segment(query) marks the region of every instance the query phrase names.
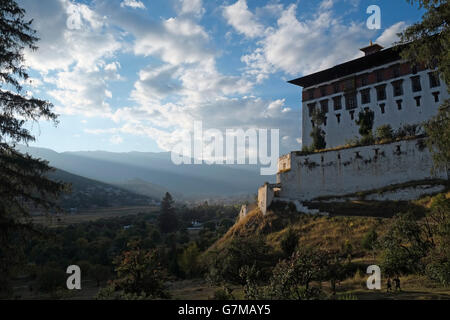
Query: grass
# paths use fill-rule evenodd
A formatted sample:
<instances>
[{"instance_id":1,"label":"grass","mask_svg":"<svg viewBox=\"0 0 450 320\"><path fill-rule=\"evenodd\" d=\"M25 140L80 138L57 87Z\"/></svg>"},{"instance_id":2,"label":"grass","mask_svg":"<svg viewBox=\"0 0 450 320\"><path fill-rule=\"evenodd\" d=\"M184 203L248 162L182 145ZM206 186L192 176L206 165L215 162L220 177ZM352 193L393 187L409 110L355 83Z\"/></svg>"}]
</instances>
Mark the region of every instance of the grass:
<instances>
[{"instance_id":1,"label":"grass","mask_svg":"<svg viewBox=\"0 0 450 320\"><path fill-rule=\"evenodd\" d=\"M267 243L276 250L280 250L280 242L289 229L293 229L299 236L301 245L316 247L319 246L325 249L339 249L342 245L350 243L354 247L360 246L361 240L368 230L374 227L382 234L388 223L387 220L374 217L334 217L312 216L294 213L286 213L269 211L266 217L262 215L258 208L249 213L246 217L237 222L226 234L213 245L209 250L220 250L229 243L236 237L252 237L257 235L261 235L265 237Z\"/></svg>"},{"instance_id":2,"label":"grass","mask_svg":"<svg viewBox=\"0 0 450 320\"><path fill-rule=\"evenodd\" d=\"M44 225L51 228L55 228L64 227L69 225L109 218L114 218L123 216L134 215L144 212L147 213L158 212L160 207L150 206L138 206L136 207L103 208L83 211L75 214L47 215L38 215L32 216L33 223Z\"/></svg>"}]
</instances>

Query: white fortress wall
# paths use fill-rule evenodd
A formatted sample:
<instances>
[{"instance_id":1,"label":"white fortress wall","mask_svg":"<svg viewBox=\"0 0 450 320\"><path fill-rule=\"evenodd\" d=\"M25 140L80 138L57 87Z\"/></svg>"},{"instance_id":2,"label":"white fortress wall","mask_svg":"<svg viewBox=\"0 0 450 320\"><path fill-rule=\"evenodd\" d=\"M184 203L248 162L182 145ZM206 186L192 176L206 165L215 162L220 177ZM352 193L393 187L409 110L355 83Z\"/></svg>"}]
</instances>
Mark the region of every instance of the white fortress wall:
<instances>
[{"instance_id":1,"label":"white fortress wall","mask_svg":"<svg viewBox=\"0 0 450 320\"><path fill-rule=\"evenodd\" d=\"M277 182L281 184L281 189L278 194L280 198L305 201L324 196L339 196L377 189L391 185L420 180L435 179L448 179L447 172L439 172L434 175L431 174L432 162L432 157L422 138L406 140L380 145L373 145L350 148L334 151L329 151L302 156L292 152L289 157L281 157L280 166L285 169L277 174Z\"/></svg>"},{"instance_id":2,"label":"white fortress wall","mask_svg":"<svg viewBox=\"0 0 450 320\"><path fill-rule=\"evenodd\" d=\"M259 188L258 191L258 205L263 215L266 215L267 211L267 209L270 205L271 204L274 197L274 192L273 190L267 182L266 184Z\"/></svg>"}]
</instances>

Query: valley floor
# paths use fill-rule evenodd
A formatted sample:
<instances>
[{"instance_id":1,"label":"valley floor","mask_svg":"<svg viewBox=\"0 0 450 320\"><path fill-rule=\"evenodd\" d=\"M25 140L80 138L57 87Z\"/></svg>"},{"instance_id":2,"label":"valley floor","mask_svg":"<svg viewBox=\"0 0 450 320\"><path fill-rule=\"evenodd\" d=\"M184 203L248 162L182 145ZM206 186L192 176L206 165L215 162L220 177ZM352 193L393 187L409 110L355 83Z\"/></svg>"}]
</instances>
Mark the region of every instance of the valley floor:
<instances>
[{"instance_id":1,"label":"valley floor","mask_svg":"<svg viewBox=\"0 0 450 320\"><path fill-rule=\"evenodd\" d=\"M382 290L368 290L365 285L365 279L357 277L345 280L338 286L336 299L349 300L450 300L450 287L444 287L435 285L425 278L416 276L401 277L402 289L400 292L386 292L385 285L383 285ZM203 279L194 279L190 280L185 280L175 281L168 283L168 288L173 300L210 300L214 298L215 291L221 288L211 286ZM94 281L84 281L82 284L82 290L76 291L70 291L64 290L52 295L35 294L30 292L27 284L18 282L15 288L16 298L31 300L52 299L87 300L94 300L99 289ZM233 295L235 299L243 299L243 292L241 287L237 286L230 286L233 291ZM328 283L323 283L323 287L326 292L329 292Z\"/></svg>"}]
</instances>

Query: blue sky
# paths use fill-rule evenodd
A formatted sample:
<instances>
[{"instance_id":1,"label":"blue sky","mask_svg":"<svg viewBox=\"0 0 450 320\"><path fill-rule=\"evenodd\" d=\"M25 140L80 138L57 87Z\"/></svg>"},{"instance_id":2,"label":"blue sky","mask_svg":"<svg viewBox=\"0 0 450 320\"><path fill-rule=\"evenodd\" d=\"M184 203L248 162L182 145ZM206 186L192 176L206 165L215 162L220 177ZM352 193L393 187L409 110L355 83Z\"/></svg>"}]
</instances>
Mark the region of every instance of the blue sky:
<instances>
[{"instance_id":1,"label":"blue sky","mask_svg":"<svg viewBox=\"0 0 450 320\"><path fill-rule=\"evenodd\" d=\"M26 52L26 63L30 67L31 83L27 88L30 94L52 101L59 116L60 123L57 128L47 122L32 125L38 141L32 145L61 151L90 150L155 152L169 150L191 131L194 120L202 120L204 128L228 129L237 128L280 128L281 152L301 149L301 88L290 85L286 81L360 56L359 48L368 45L370 39L387 47L396 40L396 33L420 19L422 12L402 0L325 0L321 1L233 0L224 1L210 0L94 0L90 1L50 0L18 0L34 23L41 39L38 52ZM366 26L368 15L365 10L374 3L381 8L382 24L380 30L369 30Z\"/></svg>"}]
</instances>

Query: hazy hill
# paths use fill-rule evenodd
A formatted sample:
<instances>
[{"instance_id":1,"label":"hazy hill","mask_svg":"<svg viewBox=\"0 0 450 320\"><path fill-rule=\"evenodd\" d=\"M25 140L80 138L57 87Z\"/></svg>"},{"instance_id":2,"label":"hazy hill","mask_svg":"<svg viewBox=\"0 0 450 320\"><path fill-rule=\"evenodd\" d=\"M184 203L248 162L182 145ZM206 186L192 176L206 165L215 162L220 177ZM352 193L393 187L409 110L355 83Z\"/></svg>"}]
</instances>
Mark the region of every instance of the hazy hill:
<instances>
[{"instance_id":1,"label":"hazy hill","mask_svg":"<svg viewBox=\"0 0 450 320\"><path fill-rule=\"evenodd\" d=\"M156 185L173 192L189 196L196 195L231 195L255 193L258 186L273 178L260 175L256 167L249 167L245 169L216 165L182 165L178 166L172 163L169 153L142 153L138 152L120 153L115 153L99 151L91 152L68 152L58 153L49 149L20 146L19 150L26 152L35 157L48 160L51 166L81 176L113 184L123 184L136 179Z\"/></svg>"},{"instance_id":2,"label":"hazy hill","mask_svg":"<svg viewBox=\"0 0 450 320\"><path fill-rule=\"evenodd\" d=\"M137 194L147 196L152 198L161 199L164 197L165 193L169 191L169 190L165 188L140 179L133 179L126 182L120 183L115 184L116 186L134 193Z\"/></svg>"},{"instance_id":3,"label":"hazy hill","mask_svg":"<svg viewBox=\"0 0 450 320\"><path fill-rule=\"evenodd\" d=\"M97 181L79 176L58 169L49 173L50 179L71 184L71 193L62 195L60 199L60 204L62 208L67 209L75 208L79 210L82 209L90 209L95 208L133 206L143 206L151 204L155 201L152 200L159 200L159 197L151 197L134 193L121 188Z\"/></svg>"}]
</instances>

